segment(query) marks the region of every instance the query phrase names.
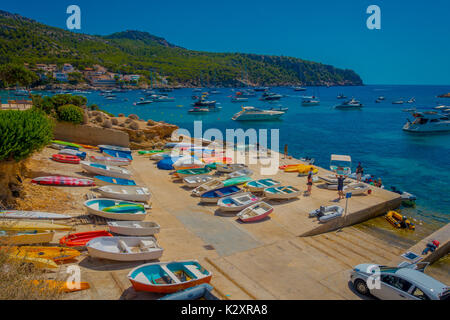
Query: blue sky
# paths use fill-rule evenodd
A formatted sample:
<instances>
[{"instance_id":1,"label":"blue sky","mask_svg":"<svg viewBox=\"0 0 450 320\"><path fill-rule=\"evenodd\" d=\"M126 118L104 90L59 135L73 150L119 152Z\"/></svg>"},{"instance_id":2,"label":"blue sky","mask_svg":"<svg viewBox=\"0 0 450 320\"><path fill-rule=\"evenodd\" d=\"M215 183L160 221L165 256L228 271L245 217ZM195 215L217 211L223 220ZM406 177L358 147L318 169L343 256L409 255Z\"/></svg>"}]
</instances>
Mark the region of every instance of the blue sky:
<instances>
[{"instance_id":1,"label":"blue sky","mask_svg":"<svg viewBox=\"0 0 450 320\"><path fill-rule=\"evenodd\" d=\"M354 70L361 76L366 84L450 84L450 25L449 21L450 1L446 0L425 1L421 0L338 0L305 1L229 0L225 1L203 0L180 1L142 0L119 1L115 0L56 0L52 1L19 0L2 3L0 9L23 15L49 25L66 28L66 7L75 3L81 7L81 32L91 34L108 34L129 29L145 31L165 38L170 42L189 49L220 52L240 52L292 56ZM381 8L381 30L369 30L366 26L366 8L373 3Z\"/></svg>"}]
</instances>

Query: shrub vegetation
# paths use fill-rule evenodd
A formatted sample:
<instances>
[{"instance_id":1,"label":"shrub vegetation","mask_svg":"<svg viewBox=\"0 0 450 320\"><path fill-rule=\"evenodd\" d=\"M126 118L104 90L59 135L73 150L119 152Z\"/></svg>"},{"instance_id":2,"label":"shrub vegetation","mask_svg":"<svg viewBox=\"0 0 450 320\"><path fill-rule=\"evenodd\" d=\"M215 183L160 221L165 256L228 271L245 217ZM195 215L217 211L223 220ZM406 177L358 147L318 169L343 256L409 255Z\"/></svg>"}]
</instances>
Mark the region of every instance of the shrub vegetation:
<instances>
[{"instance_id":1,"label":"shrub vegetation","mask_svg":"<svg viewBox=\"0 0 450 320\"><path fill-rule=\"evenodd\" d=\"M0 161L9 160L20 160L25 158L34 152L39 150L49 143L53 136L53 121L43 112L36 109L31 109L26 111L10 110L0 111Z\"/></svg>"}]
</instances>

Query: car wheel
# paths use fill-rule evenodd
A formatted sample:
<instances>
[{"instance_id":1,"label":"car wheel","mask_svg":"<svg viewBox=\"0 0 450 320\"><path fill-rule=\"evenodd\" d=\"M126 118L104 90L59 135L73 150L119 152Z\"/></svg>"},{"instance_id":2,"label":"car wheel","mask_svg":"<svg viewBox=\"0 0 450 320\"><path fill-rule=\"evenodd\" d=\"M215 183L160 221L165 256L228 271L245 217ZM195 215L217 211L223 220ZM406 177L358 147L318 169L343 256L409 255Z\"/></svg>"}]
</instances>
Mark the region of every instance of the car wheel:
<instances>
[{"instance_id":1,"label":"car wheel","mask_svg":"<svg viewBox=\"0 0 450 320\"><path fill-rule=\"evenodd\" d=\"M370 292L367 285L364 280L358 279L354 281L354 287L357 292L363 295L369 295Z\"/></svg>"}]
</instances>

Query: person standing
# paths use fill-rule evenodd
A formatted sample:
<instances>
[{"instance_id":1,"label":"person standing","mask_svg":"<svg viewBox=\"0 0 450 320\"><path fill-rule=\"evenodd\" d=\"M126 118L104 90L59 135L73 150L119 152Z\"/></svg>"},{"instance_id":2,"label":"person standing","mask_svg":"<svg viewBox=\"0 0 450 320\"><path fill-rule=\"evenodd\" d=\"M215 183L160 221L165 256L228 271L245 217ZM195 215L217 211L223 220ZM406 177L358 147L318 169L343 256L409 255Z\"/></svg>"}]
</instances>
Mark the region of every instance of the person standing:
<instances>
[{"instance_id":1,"label":"person standing","mask_svg":"<svg viewBox=\"0 0 450 320\"><path fill-rule=\"evenodd\" d=\"M336 176L337 178L337 188L338 192L339 200L345 198L343 190L345 177L342 175Z\"/></svg>"},{"instance_id":2,"label":"person standing","mask_svg":"<svg viewBox=\"0 0 450 320\"><path fill-rule=\"evenodd\" d=\"M311 171L310 171L307 177L307 192L309 197L311 194L313 181L312 180L312 176L313 172Z\"/></svg>"},{"instance_id":3,"label":"person standing","mask_svg":"<svg viewBox=\"0 0 450 320\"><path fill-rule=\"evenodd\" d=\"M288 146L289 145L285 144L284 149L284 158L287 159L288 153Z\"/></svg>"},{"instance_id":4,"label":"person standing","mask_svg":"<svg viewBox=\"0 0 450 320\"><path fill-rule=\"evenodd\" d=\"M357 181L360 182L361 180L362 174L363 176L363 170L364 172L362 165L361 167L361 162L359 162L357 167L356 169L356 173Z\"/></svg>"}]
</instances>

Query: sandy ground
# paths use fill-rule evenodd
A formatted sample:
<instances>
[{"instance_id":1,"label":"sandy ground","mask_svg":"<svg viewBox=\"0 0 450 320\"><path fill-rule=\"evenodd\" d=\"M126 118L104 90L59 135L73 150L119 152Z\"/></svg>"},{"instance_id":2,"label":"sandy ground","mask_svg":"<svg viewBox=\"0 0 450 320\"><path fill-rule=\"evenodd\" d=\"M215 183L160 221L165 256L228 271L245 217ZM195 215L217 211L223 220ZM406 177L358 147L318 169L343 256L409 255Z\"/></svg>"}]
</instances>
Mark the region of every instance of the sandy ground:
<instances>
[{"instance_id":1,"label":"sandy ground","mask_svg":"<svg viewBox=\"0 0 450 320\"><path fill-rule=\"evenodd\" d=\"M196 259L213 274L214 293L221 299L362 299L353 290L349 283L348 272L356 264L370 262L384 264L397 258L407 245L384 240L356 226L335 230L344 224L352 224L352 219L367 219L380 213L388 202L396 201L397 195L374 187L371 195L353 197L350 202L346 219L333 222L327 226L308 216L308 212L322 205L336 204L336 191L323 189L320 183L314 185L311 196L301 195L298 199L281 202L268 202L276 208L268 219L255 223L242 223L234 215L224 214L214 205L201 205L198 198L191 196L189 191L167 171L156 169L156 163L146 157L135 154L131 169L137 184L149 187L152 193L150 213L146 220L158 222L162 230L157 236L159 244L165 249L161 261ZM67 295L68 299L154 299L160 297L155 294L134 292L125 276L134 267L144 262L122 263L90 258L85 251L77 262L82 271L82 280L90 283L92 289ZM88 193L95 193L91 188L31 186L26 187L27 196L20 204L19 208L69 213L75 217L82 217L71 222L77 232L81 231L106 229L104 221L87 216L82 204ZM89 176L78 165L56 163L49 159L56 150L47 148L33 157L33 176L56 174L83 177ZM293 185L302 190L306 190L306 178L280 171L272 178L280 181L285 185ZM437 268L432 275L448 284L448 258L443 268ZM296 163L296 159L281 159L281 164ZM255 171L254 179L260 176L257 165L250 165ZM54 238L55 242L66 233L57 233ZM320 169L319 174L327 174L326 170ZM64 274L65 264L59 271ZM346 202L342 199L340 205L344 206ZM91 154L96 152L84 150Z\"/></svg>"}]
</instances>

